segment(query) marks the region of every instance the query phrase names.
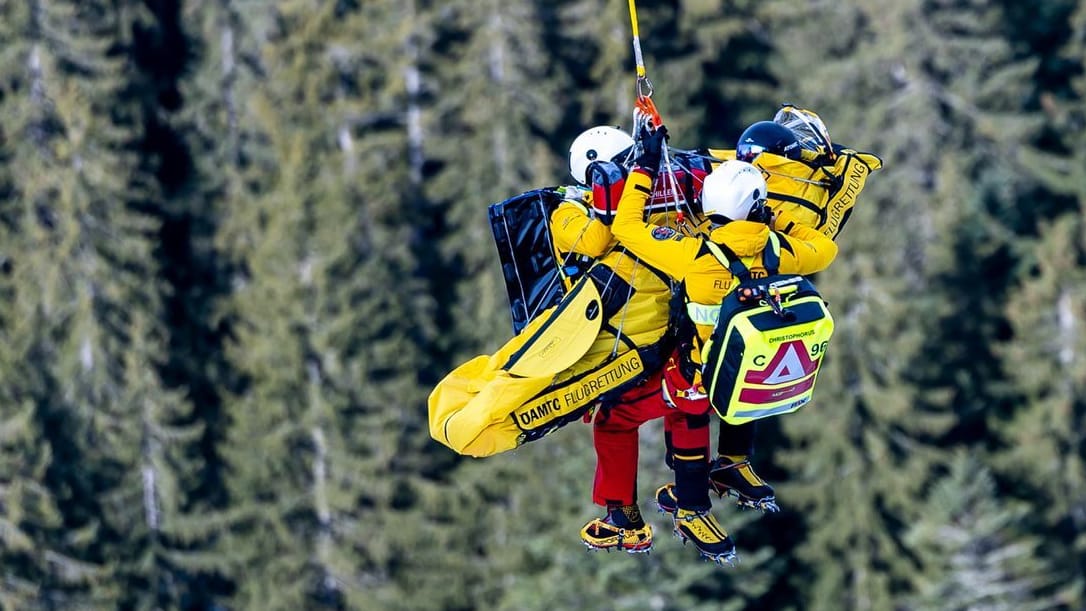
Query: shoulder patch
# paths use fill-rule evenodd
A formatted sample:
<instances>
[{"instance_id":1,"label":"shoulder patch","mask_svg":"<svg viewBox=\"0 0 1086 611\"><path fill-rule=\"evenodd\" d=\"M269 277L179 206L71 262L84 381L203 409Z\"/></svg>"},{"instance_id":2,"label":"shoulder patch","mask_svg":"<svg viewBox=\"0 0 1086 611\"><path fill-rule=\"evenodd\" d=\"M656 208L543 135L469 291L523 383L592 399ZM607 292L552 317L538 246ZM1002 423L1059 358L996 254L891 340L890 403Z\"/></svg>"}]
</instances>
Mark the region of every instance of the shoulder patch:
<instances>
[{"instance_id":1,"label":"shoulder patch","mask_svg":"<svg viewBox=\"0 0 1086 611\"><path fill-rule=\"evenodd\" d=\"M653 228L651 234L654 239L661 241L663 241L679 235L675 229L668 227L658 226Z\"/></svg>"}]
</instances>

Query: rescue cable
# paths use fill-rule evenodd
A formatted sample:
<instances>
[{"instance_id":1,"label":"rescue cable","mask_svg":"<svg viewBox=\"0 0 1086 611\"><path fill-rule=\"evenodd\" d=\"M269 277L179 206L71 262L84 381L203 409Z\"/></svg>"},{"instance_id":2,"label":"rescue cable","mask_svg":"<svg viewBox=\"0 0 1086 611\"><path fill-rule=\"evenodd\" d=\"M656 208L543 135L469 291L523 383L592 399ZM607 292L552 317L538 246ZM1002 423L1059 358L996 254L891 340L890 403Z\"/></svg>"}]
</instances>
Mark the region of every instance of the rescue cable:
<instances>
[{"instance_id":1,"label":"rescue cable","mask_svg":"<svg viewBox=\"0 0 1086 611\"><path fill-rule=\"evenodd\" d=\"M640 42L638 19L635 0L628 0L636 74L634 122L633 135L635 139L650 128L654 130L663 125L663 120L652 98L654 88L647 74ZM668 146L665 140L661 145L661 174L671 190L672 201L676 212L675 224L672 228L681 230L684 222L683 203L693 217L691 204L681 192ZM668 217L666 226L671 227L673 221Z\"/></svg>"}]
</instances>

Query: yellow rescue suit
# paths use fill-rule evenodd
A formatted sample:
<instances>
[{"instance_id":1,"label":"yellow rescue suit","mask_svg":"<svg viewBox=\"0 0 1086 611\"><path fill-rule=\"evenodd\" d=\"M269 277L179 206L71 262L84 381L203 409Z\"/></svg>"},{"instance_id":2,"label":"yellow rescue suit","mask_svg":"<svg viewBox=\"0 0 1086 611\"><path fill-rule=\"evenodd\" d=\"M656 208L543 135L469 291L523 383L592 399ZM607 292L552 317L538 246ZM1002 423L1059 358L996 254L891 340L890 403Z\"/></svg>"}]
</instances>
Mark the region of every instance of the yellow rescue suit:
<instances>
[{"instance_id":1,"label":"yellow rescue suit","mask_svg":"<svg viewBox=\"0 0 1086 611\"><path fill-rule=\"evenodd\" d=\"M671 277L684 283L689 304L715 310L739 282L713 254L702 237L683 235L669 228L653 226L642 221L643 210L651 188L651 178L641 170L634 170L628 178L611 229L619 243L640 259ZM779 272L807 275L827 268L837 255L837 246L828 236L797 221L791 213L782 210L776 214L773 230L777 232L780 245ZM769 238L770 228L764 224L738 219L710 230L709 240L727 247L743 260L753 277L766 276L762 255ZM698 308L687 306L697 330L698 340L690 357L695 366L701 366L700 348L713 332L713 322L707 317L698 316ZM693 381L700 383L700 373Z\"/></svg>"}]
</instances>

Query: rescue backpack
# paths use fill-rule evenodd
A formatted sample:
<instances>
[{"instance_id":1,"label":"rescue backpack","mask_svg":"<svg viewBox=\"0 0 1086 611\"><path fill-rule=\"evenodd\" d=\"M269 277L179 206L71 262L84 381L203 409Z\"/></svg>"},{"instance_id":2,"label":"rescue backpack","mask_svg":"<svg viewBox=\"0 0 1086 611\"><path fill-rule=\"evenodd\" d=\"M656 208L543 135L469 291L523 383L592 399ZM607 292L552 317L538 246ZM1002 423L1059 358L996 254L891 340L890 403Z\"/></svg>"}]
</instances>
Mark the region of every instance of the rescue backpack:
<instances>
[{"instance_id":1,"label":"rescue backpack","mask_svg":"<svg viewBox=\"0 0 1086 611\"><path fill-rule=\"evenodd\" d=\"M779 274L779 240L773 233L762 256L767 278L752 278L748 267L727 246L706 242L712 253L739 281L738 286L726 296L720 306L713 331L703 349L702 381L711 403L718 415L728 424L740 424L758 419L794 412L811 400L818 372L834 328L834 323L826 304L813 284L801 275Z\"/></svg>"}]
</instances>

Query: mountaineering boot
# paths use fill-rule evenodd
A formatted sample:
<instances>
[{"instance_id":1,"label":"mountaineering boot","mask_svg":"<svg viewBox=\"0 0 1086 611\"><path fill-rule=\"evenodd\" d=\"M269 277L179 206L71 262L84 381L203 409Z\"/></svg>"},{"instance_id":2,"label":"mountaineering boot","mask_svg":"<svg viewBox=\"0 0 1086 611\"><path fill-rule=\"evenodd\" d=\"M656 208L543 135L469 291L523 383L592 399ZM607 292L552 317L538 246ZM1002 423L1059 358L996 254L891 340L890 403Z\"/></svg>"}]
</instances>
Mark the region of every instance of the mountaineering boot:
<instances>
[{"instance_id":1,"label":"mountaineering boot","mask_svg":"<svg viewBox=\"0 0 1086 611\"><path fill-rule=\"evenodd\" d=\"M709 476L711 489L721 497L728 495L736 497L739 506L752 508L767 512L778 512L780 507L776 504L773 488L756 474L746 456L721 456L712 462Z\"/></svg>"},{"instance_id":2,"label":"mountaineering boot","mask_svg":"<svg viewBox=\"0 0 1086 611\"><path fill-rule=\"evenodd\" d=\"M737 558L734 543L725 530L709 511L696 511L677 508L673 517L674 529L674 534L685 542L692 542L702 556L718 564L727 564L732 567Z\"/></svg>"},{"instance_id":3,"label":"mountaineering boot","mask_svg":"<svg viewBox=\"0 0 1086 611\"><path fill-rule=\"evenodd\" d=\"M668 483L657 489L655 497L659 512L674 515L678 507L678 502L674 491L675 483Z\"/></svg>"},{"instance_id":4,"label":"mountaineering boot","mask_svg":"<svg viewBox=\"0 0 1086 611\"><path fill-rule=\"evenodd\" d=\"M624 506L609 506L606 517L593 519L582 528L580 535L584 544L592 549L621 550L631 553L649 552L653 543L653 536L651 526L645 523L636 504Z\"/></svg>"}]
</instances>

